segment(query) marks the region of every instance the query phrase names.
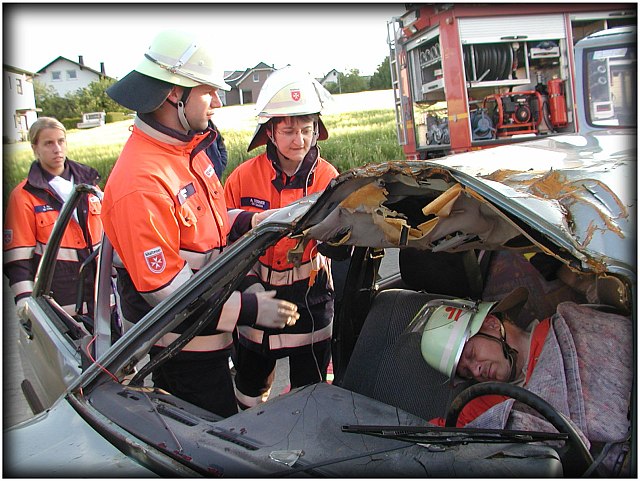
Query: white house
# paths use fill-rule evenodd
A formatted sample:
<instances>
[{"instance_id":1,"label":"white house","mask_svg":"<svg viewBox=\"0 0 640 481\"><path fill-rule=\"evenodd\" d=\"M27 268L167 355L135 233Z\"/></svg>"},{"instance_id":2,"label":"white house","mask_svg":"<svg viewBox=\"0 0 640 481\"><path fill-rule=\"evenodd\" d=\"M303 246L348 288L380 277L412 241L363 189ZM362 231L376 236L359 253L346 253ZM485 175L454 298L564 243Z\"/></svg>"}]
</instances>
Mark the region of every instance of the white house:
<instances>
[{"instance_id":1,"label":"white house","mask_svg":"<svg viewBox=\"0 0 640 481\"><path fill-rule=\"evenodd\" d=\"M333 69L328 73L320 80L318 81L324 86L325 86L330 82L337 84L338 84L339 72L335 69Z\"/></svg>"},{"instance_id":2,"label":"white house","mask_svg":"<svg viewBox=\"0 0 640 481\"><path fill-rule=\"evenodd\" d=\"M36 108L33 80L35 73L20 69L9 65L3 64L3 74L4 78L3 85L3 143L14 142L18 142L27 140L28 129L37 118L37 112L41 110Z\"/></svg>"},{"instance_id":3,"label":"white house","mask_svg":"<svg viewBox=\"0 0 640 481\"><path fill-rule=\"evenodd\" d=\"M74 92L79 89L87 87L89 84L102 78L108 78L105 73L104 62L100 62L100 72L89 67L84 64L83 56L79 56L79 62L73 61L61 56L59 56L37 72L37 81L47 86L53 87L60 97L64 97L67 93Z\"/></svg>"}]
</instances>

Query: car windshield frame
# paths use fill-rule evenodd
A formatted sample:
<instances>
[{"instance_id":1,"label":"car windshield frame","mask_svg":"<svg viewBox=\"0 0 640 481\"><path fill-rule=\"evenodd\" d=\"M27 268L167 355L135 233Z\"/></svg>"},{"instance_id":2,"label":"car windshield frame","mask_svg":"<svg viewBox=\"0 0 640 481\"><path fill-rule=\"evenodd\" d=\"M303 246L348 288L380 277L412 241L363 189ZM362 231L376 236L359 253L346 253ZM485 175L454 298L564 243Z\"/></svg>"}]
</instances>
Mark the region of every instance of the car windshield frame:
<instances>
[{"instance_id":1,"label":"car windshield frame","mask_svg":"<svg viewBox=\"0 0 640 481\"><path fill-rule=\"evenodd\" d=\"M268 246L294 231L294 221L313 204L307 202L288 207L285 212L279 213L284 221L273 220L258 226L227 247L216 259L216 263L211 263L204 267L188 282L179 287L176 292L156 306L150 311L111 347L98 364L94 363L70 386L70 390L82 388L86 391L104 375L110 374L121 380L132 374L134 366L147 355L155 341L191 316L199 314L205 305L207 316L200 316L200 322L177 338L158 355L158 360L137 372L135 376L135 382L141 382L150 370L177 352L206 326L205 318L209 318L219 310L253 265Z\"/></svg>"}]
</instances>

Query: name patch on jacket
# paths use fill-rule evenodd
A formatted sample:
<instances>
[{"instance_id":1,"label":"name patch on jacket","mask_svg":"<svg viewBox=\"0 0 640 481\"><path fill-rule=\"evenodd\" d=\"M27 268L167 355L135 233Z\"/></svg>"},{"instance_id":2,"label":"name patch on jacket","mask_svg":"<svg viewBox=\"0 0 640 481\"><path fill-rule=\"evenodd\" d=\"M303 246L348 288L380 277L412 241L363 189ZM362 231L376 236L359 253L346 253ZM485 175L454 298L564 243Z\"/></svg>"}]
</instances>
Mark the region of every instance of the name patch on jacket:
<instances>
[{"instance_id":1,"label":"name patch on jacket","mask_svg":"<svg viewBox=\"0 0 640 481\"><path fill-rule=\"evenodd\" d=\"M166 261L161 247L155 247L157 248L150 249L144 252L145 261L149 269L152 273L158 274L162 273L165 269L166 265Z\"/></svg>"},{"instance_id":2,"label":"name patch on jacket","mask_svg":"<svg viewBox=\"0 0 640 481\"><path fill-rule=\"evenodd\" d=\"M268 210L270 207L270 202L267 200L259 199L251 197L243 197L239 200L242 207L253 207L258 208L264 210Z\"/></svg>"},{"instance_id":3,"label":"name patch on jacket","mask_svg":"<svg viewBox=\"0 0 640 481\"><path fill-rule=\"evenodd\" d=\"M189 183L189 184L179 190L177 196L180 205L182 205L186 202L188 198L196 193L195 187L194 187L193 183Z\"/></svg>"},{"instance_id":4,"label":"name patch on jacket","mask_svg":"<svg viewBox=\"0 0 640 481\"><path fill-rule=\"evenodd\" d=\"M11 229L5 229L3 232L3 243L6 244L10 244L13 240L13 230Z\"/></svg>"},{"instance_id":5,"label":"name patch on jacket","mask_svg":"<svg viewBox=\"0 0 640 481\"><path fill-rule=\"evenodd\" d=\"M55 210L52 206L46 204L44 205L40 205L34 206L34 212L37 213L42 213Z\"/></svg>"}]
</instances>

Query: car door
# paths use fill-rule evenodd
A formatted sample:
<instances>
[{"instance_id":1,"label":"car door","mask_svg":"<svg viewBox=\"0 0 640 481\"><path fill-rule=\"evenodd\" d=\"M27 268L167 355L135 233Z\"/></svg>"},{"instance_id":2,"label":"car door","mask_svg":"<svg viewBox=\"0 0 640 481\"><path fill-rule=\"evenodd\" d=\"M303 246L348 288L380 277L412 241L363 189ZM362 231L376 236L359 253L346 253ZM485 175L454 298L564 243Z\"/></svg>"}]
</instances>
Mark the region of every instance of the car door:
<instances>
[{"instance_id":1,"label":"car door","mask_svg":"<svg viewBox=\"0 0 640 481\"><path fill-rule=\"evenodd\" d=\"M110 337L105 343L104 336L105 328L102 324L107 323L106 331L110 331L110 319L103 320L97 324L92 318L69 315L49 294L61 240L70 223L75 208L82 197L90 193L101 199L101 193L89 185L78 185L75 191L62 210L55 224L38 269L32 294L27 301L27 309L24 318L18 320L20 326L18 339L20 356L25 372L34 374L21 381L22 389L32 410L36 413L51 406L55 401L94 359L110 346ZM104 318L105 312L109 312L109 294L104 292L98 299L96 306L96 320L99 314ZM107 291L112 286L99 277L96 285L105 285ZM95 348L97 341L99 349Z\"/></svg>"}]
</instances>

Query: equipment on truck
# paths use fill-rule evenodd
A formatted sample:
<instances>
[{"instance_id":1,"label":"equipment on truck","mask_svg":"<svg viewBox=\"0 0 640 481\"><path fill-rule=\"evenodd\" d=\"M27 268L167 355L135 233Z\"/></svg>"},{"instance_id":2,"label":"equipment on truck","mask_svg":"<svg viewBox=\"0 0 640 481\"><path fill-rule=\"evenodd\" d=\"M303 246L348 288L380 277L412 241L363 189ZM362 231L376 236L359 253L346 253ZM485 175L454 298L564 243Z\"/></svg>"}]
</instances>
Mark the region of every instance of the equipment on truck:
<instances>
[{"instance_id":1,"label":"equipment on truck","mask_svg":"<svg viewBox=\"0 0 640 481\"><path fill-rule=\"evenodd\" d=\"M448 119L435 116L436 115L427 115L427 143L430 145L435 145L448 144L450 141L448 125Z\"/></svg>"},{"instance_id":2,"label":"equipment on truck","mask_svg":"<svg viewBox=\"0 0 640 481\"><path fill-rule=\"evenodd\" d=\"M636 23L636 10L624 4L504 4L486 5L449 3L445 4L408 4L405 14L388 22L388 40L390 48L390 65L396 112L398 139L408 159L425 159L538 137L579 131L578 114L583 99L576 98L576 85L584 80L575 73L574 45L576 41L598 30ZM599 95L597 105L591 105L592 117L603 120L611 118L613 105L610 84L610 63L621 64L613 51L590 61L589 74L593 94Z\"/></svg>"},{"instance_id":3,"label":"equipment on truck","mask_svg":"<svg viewBox=\"0 0 640 481\"><path fill-rule=\"evenodd\" d=\"M519 134L538 133L538 127L542 118L541 114L542 106L542 96L537 91L526 91L515 93L495 94L485 97L483 107L490 113L492 120L497 132L497 137L504 137Z\"/></svg>"},{"instance_id":4,"label":"equipment on truck","mask_svg":"<svg viewBox=\"0 0 640 481\"><path fill-rule=\"evenodd\" d=\"M635 127L637 118L637 71L636 26L628 26L609 29L591 34L576 43L574 51L576 68L582 81L576 83L576 99L584 108L578 109L578 122L580 132L606 129Z\"/></svg>"},{"instance_id":5,"label":"equipment on truck","mask_svg":"<svg viewBox=\"0 0 640 481\"><path fill-rule=\"evenodd\" d=\"M566 127L568 123L568 119L566 103L566 95L564 89L564 84L563 80L557 78L549 81L547 85L547 90L549 109L550 122L553 127L560 128Z\"/></svg>"},{"instance_id":6,"label":"equipment on truck","mask_svg":"<svg viewBox=\"0 0 640 481\"><path fill-rule=\"evenodd\" d=\"M479 108L471 112L471 124L473 139L475 140L495 138L495 134L496 130L486 108Z\"/></svg>"}]
</instances>

